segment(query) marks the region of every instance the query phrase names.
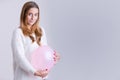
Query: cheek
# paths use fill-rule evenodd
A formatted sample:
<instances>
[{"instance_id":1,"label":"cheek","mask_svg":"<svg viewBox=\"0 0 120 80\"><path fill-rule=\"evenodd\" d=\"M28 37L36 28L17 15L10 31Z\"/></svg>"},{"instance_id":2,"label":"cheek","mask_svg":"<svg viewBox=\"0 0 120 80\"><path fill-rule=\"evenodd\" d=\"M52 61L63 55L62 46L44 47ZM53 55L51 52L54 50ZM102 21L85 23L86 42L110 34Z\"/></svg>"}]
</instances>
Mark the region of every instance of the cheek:
<instances>
[{"instance_id":1,"label":"cheek","mask_svg":"<svg viewBox=\"0 0 120 80\"><path fill-rule=\"evenodd\" d=\"M28 21L31 20L31 16L27 16L27 19Z\"/></svg>"},{"instance_id":2,"label":"cheek","mask_svg":"<svg viewBox=\"0 0 120 80\"><path fill-rule=\"evenodd\" d=\"M38 16L34 16L36 17L33 19L37 20L38 18Z\"/></svg>"},{"instance_id":3,"label":"cheek","mask_svg":"<svg viewBox=\"0 0 120 80\"><path fill-rule=\"evenodd\" d=\"M30 19L27 15L26 19L26 23L29 23Z\"/></svg>"}]
</instances>

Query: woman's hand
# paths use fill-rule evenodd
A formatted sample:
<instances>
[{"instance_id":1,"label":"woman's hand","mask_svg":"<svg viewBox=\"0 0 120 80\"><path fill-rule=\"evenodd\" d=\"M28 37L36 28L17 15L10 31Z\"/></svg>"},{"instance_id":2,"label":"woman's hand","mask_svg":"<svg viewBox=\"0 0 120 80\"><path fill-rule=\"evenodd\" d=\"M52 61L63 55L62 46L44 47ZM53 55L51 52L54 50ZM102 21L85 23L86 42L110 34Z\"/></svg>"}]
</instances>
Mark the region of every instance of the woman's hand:
<instances>
[{"instance_id":1,"label":"woman's hand","mask_svg":"<svg viewBox=\"0 0 120 80\"><path fill-rule=\"evenodd\" d=\"M48 74L48 70L47 69L45 70L39 70L34 73L35 76L39 76L43 78L47 76Z\"/></svg>"},{"instance_id":2,"label":"woman's hand","mask_svg":"<svg viewBox=\"0 0 120 80\"><path fill-rule=\"evenodd\" d=\"M54 58L53 58L55 62L55 65L60 59L60 54L55 51L54 52Z\"/></svg>"}]
</instances>

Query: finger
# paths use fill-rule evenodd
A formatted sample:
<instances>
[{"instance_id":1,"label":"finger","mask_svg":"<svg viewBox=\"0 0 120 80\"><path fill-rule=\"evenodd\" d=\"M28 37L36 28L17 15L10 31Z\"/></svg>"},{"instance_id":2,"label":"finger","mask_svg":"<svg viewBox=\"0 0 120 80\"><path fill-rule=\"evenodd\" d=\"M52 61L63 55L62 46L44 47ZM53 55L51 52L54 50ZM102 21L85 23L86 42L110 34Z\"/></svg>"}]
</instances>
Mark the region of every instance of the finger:
<instances>
[{"instance_id":1,"label":"finger","mask_svg":"<svg viewBox=\"0 0 120 80\"><path fill-rule=\"evenodd\" d=\"M44 69L47 71L48 71L48 69Z\"/></svg>"},{"instance_id":2,"label":"finger","mask_svg":"<svg viewBox=\"0 0 120 80\"><path fill-rule=\"evenodd\" d=\"M55 56L56 52L54 49L54 54Z\"/></svg>"},{"instance_id":3,"label":"finger","mask_svg":"<svg viewBox=\"0 0 120 80\"><path fill-rule=\"evenodd\" d=\"M54 58L54 61L56 61L56 58Z\"/></svg>"}]
</instances>

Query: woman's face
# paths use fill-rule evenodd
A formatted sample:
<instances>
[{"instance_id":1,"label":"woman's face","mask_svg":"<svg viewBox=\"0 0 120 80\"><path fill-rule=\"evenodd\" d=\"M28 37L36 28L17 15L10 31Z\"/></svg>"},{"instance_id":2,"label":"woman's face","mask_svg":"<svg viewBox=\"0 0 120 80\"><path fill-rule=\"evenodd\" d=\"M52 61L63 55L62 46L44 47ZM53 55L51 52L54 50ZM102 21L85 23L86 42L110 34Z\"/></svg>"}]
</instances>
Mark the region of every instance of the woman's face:
<instances>
[{"instance_id":1,"label":"woman's face","mask_svg":"<svg viewBox=\"0 0 120 80\"><path fill-rule=\"evenodd\" d=\"M31 26L37 21L39 13L38 14L38 9L36 8L30 8L28 11L26 18L26 22L28 26Z\"/></svg>"}]
</instances>

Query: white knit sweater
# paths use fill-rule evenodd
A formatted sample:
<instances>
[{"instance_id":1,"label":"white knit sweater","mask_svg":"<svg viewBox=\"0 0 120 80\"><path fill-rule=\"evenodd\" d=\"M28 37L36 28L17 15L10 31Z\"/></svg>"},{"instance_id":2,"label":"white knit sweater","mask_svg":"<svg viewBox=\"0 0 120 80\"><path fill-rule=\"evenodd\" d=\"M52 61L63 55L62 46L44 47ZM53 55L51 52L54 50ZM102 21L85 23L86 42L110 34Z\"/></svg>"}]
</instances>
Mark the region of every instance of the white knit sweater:
<instances>
[{"instance_id":1,"label":"white knit sweater","mask_svg":"<svg viewBox=\"0 0 120 80\"><path fill-rule=\"evenodd\" d=\"M34 69L30 63L30 55L32 52L34 50L38 47L40 46L35 42L32 43L32 41L29 37L25 37L23 34L22 30L20 28L16 28L18 29L15 29L13 33L12 40L11 44L13 53L13 58L14 74L14 80L41 80L41 78L36 76L34 76L34 71L35 73L36 69ZM41 38L41 44L43 45L47 45L47 41L44 29L42 27L43 34ZM33 36L35 37L34 33Z\"/></svg>"}]
</instances>

